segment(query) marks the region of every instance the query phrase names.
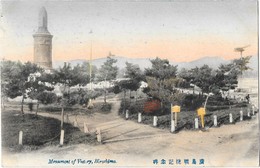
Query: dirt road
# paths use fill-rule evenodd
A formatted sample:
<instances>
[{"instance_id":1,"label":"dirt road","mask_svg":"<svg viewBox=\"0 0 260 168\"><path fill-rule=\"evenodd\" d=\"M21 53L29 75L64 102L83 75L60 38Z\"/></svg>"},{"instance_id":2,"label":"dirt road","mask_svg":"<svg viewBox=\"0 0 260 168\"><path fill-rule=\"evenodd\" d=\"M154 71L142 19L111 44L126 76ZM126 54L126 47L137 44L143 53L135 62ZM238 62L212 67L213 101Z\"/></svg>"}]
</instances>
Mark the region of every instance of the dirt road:
<instances>
[{"instance_id":1,"label":"dirt road","mask_svg":"<svg viewBox=\"0 0 260 168\"><path fill-rule=\"evenodd\" d=\"M92 116L77 116L77 122L80 128L83 129L83 123L86 121L92 133L97 127L101 128L104 144L96 145L92 146L84 144L60 147L56 146L51 146L35 151L14 154L4 153L3 156L4 165L14 166L19 165L30 166L41 165L64 166L64 163L48 164L49 159L64 160L70 160L70 164L66 164L66 166L85 166L89 163L77 163L73 164L73 159L91 160L90 165L95 166L102 166L106 167L111 166L185 166L258 166L259 161L258 150L259 148L258 120L256 116L251 120L240 122L234 125L225 125L218 128L210 128L207 132L195 131L182 131L177 134L170 133L169 130L162 130L148 125L140 124L134 121L128 121L121 118L117 115L120 103L116 98L107 100L113 104L112 109L113 113L105 114L96 113ZM116 164L110 163L111 164L94 163L95 159L110 159L116 161ZM60 118L60 115L51 115L51 117ZM181 159L181 164L176 164L177 159ZM172 165L169 163L172 158L175 163ZM185 165L184 161L188 159L189 163ZM199 164L202 158L205 164ZM50 116L50 114L44 113L39 114ZM161 164L164 159L166 164ZM195 160L196 164L191 162ZM155 163L158 159L158 164Z\"/></svg>"}]
</instances>

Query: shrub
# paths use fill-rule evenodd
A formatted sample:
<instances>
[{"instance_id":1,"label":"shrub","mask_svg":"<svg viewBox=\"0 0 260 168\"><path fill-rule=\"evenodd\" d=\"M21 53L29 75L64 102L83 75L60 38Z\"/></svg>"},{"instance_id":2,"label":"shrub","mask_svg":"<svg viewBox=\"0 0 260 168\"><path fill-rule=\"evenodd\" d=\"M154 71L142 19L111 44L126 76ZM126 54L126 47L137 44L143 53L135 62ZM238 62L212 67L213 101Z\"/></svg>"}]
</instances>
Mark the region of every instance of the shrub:
<instances>
[{"instance_id":1,"label":"shrub","mask_svg":"<svg viewBox=\"0 0 260 168\"><path fill-rule=\"evenodd\" d=\"M31 113L33 110L33 103L31 101L29 104L28 102L28 107Z\"/></svg>"},{"instance_id":2,"label":"shrub","mask_svg":"<svg viewBox=\"0 0 260 168\"><path fill-rule=\"evenodd\" d=\"M107 103L103 104L102 103L101 109L103 112L107 112L111 111L111 106L112 108L111 104Z\"/></svg>"},{"instance_id":3,"label":"shrub","mask_svg":"<svg viewBox=\"0 0 260 168\"><path fill-rule=\"evenodd\" d=\"M201 97L203 96L188 94L190 95L186 95L182 103L182 107L187 110L190 111L198 109L203 104L205 100L205 98Z\"/></svg>"},{"instance_id":4,"label":"shrub","mask_svg":"<svg viewBox=\"0 0 260 168\"><path fill-rule=\"evenodd\" d=\"M49 104L53 103L57 101L57 95L55 93L49 92L44 92L40 93L37 97L37 98L41 103L45 104Z\"/></svg>"}]
</instances>

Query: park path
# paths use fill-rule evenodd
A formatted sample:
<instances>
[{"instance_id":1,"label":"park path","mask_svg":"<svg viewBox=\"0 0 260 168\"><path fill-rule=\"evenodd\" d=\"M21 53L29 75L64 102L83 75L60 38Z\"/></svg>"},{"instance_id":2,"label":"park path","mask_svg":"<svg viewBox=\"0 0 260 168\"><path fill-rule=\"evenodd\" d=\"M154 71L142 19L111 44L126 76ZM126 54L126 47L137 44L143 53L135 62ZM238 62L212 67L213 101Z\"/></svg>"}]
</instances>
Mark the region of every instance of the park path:
<instances>
[{"instance_id":1,"label":"park path","mask_svg":"<svg viewBox=\"0 0 260 168\"><path fill-rule=\"evenodd\" d=\"M153 161L157 158L159 162L157 166L163 166L160 164L162 159L166 160L166 166L174 166L169 164L169 160L173 158L175 163L177 158L182 160L182 167L184 167L183 160L186 159L192 160L193 159L197 160L197 165L192 165L191 163L187 166L202 166L204 165L198 165L200 158L205 160L204 166L222 166L228 167L235 166L235 167L242 166L251 167L258 166L259 155L258 154L259 145L258 120L255 116L253 119L237 123L233 125L225 125L218 128L210 128L207 132L195 131L182 131L177 134L170 134L170 133L162 135L156 134L154 137L112 142L98 145L89 145L83 144L64 146L61 148L57 146L48 146L36 151L32 151L25 153L7 154L3 154L4 164L15 167L17 165L24 165L25 167L39 165L48 166L48 160L51 159L106 159L112 159L117 161L116 166L145 166L149 167L154 166ZM149 132L152 130L157 133L156 129L149 126L128 121L127 120L125 126L132 123L135 127L130 129L146 130ZM102 166L107 167L114 166L116 165L94 165L91 166ZM116 132L119 133L121 129L118 128ZM62 167L65 165L57 165ZM70 165L71 167L76 166L74 165ZM76 165L77 166L85 166L83 165Z\"/></svg>"},{"instance_id":2,"label":"park path","mask_svg":"<svg viewBox=\"0 0 260 168\"><path fill-rule=\"evenodd\" d=\"M250 120L239 122L233 125L226 125L216 128L209 128L205 133L198 130L194 131L182 131L176 134L169 133L169 129L163 130L134 121L125 120L117 115L120 103L117 97L108 99L108 103L112 103L112 112L107 114L97 113L90 115L78 115L77 120L79 128L83 131L83 123L87 122L91 132L95 132L95 128L101 128L102 136L105 143L98 145L93 145L81 144L65 146L61 148L57 146L48 146L36 151L31 151L26 153L4 154L5 165L15 166L17 164L26 166L24 167L39 165L48 166L48 159L112 159L117 161L117 166L145 166L149 167L153 166L169 166L169 160L173 159L176 167L176 159L182 159L181 166L185 166L183 163L184 159L189 159L190 163L188 166L203 166L198 163L201 158L205 160L204 166L254 166L258 166L259 157L258 152L259 146L258 119L256 115ZM60 119L60 115L45 113L38 113L41 115ZM197 160L197 165L191 165L191 159ZM166 165L160 165L162 159L166 161ZM92 166L103 166L108 167L116 165L94 165ZM158 159L158 165L154 165L153 161ZM74 116L69 116L72 121ZM100 98L95 101L102 101ZM75 165L78 166L85 166L83 165Z\"/></svg>"},{"instance_id":3,"label":"park path","mask_svg":"<svg viewBox=\"0 0 260 168\"><path fill-rule=\"evenodd\" d=\"M106 114L102 113L95 113L91 115L79 114L75 115L70 113L68 122L65 115L65 121L70 123L77 127L84 133L84 124L85 122L90 133L95 133L97 128L101 129L102 141L108 143L119 141L124 141L138 139L142 139L151 138L164 135L165 136L170 136L169 131L163 130L156 128L154 128L148 125L142 124L138 124L134 121L126 120L119 116L118 113L120 107L121 101L117 96L107 99L107 102L112 104L111 112ZM37 114L47 117L55 118L60 120L61 118L60 114L41 112ZM104 97L100 97L95 100L95 102L102 102ZM76 125L75 123L76 120Z\"/></svg>"}]
</instances>

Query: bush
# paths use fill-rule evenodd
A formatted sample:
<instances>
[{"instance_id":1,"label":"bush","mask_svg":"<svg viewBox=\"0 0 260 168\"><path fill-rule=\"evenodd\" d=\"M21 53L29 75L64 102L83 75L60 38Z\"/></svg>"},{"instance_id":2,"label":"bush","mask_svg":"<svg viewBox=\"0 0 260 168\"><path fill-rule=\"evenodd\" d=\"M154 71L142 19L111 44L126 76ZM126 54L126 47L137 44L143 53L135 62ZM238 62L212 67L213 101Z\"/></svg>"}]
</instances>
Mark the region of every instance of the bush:
<instances>
[{"instance_id":1,"label":"bush","mask_svg":"<svg viewBox=\"0 0 260 168\"><path fill-rule=\"evenodd\" d=\"M182 103L182 107L186 110L190 111L198 109L200 107L201 107L205 100L205 98L201 97L203 96L188 94L190 95L186 95Z\"/></svg>"},{"instance_id":2,"label":"bush","mask_svg":"<svg viewBox=\"0 0 260 168\"><path fill-rule=\"evenodd\" d=\"M28 102L28 107L31 113L33 110L33 103L31 101L29 104Z\"/></svg>"},{"instance_id":3,"label":"bush","mask_svg":"<svg viewBox=\"0 0 260 168\"><path fill-rule=\"evenodd\" d=\"M102 103L101 110L104 112L110 112L112 107L111 104L107 103L103 104Z\"/></svg>"},{"instance_id":4,"label":"bush","mask_svg":"<svg viewBox=\"0 0 260 168\"><path fill-rule=\"evenodd\" d=\"M37 98L41 103L45 104L49 104L53 103L57 101L57 95L55 93L49 92L44 92L40 93L37 97Z\"/></svg>"},{"instance_id":5,"label":"bush","mask_svg":"<svg viewBox=\"0 0 260 168\"><path fill-rule=\"evenodd\" d=\"M57 106L51 105L47 105L49 106L40 106L39 111L43 111L46 112L44 111L49 112L61 112L61 107L56 105Z\"/></svg>"}]
</instances>

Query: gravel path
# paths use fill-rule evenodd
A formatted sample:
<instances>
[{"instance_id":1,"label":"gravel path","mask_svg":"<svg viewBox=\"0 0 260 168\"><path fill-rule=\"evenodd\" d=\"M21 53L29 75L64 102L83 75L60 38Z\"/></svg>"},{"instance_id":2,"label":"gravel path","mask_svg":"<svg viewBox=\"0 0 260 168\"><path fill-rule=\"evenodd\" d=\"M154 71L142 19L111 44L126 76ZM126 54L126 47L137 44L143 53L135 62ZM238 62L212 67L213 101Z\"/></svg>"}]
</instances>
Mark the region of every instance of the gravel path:
<instances>
[{"instance_id":1,"label":"gravel path","mask_svg":"<svg viewBox=\"0 0 260 168\"><path fill-rule=\"evenodd\" d=\"M36 151L12 154L8 153L3 153L3 165L16 167L17 165L32 166L40 165L44 166L48 165L49 159L68 160L81 159L85 160L106 159L116 160L116 166L148 166L146 167L156 166L152 163L156 158L159 161L157 166L163 166L161 163L162 159L166 160L166 166L171 166L169 160L173 159L176 167L176 160L181 158L181 166L185 166L184 159L189 159L189 166L195 166L191 162L194 158L197 162L197 166L203 166L199 164L200 159L204 159L204 166L254 166L258 166L259 160L258 150L259 146L258 119L256 115L250 120L239 122L233 125L225 125L218 128L210 128L207 132L198 131L182 131L177 134L170 133L169 130L163 130L139 123L122 119L117 114L120 102L116 97L107 101L113 104L112 113L106 114L97 113L90 116L77 115L77 122L80 129L83 130L83 124L86 122L91 132L95 132L97 127L101 129L103 141L106 143L94 146L83 144L59 147L57 146L49 146ZM41 115L60 119L59 115L44 113L39 113ZM105 166L103 167L115 166L114 164L92 164L92 166ZM64 164L56 164L53 166L64 166ZM77 164L76 166L87 166L82 164ZM75 167L75 165L70 164L69 166ZM72 115L69 119L73 119Z\"/></svg>"}]
</instances>

